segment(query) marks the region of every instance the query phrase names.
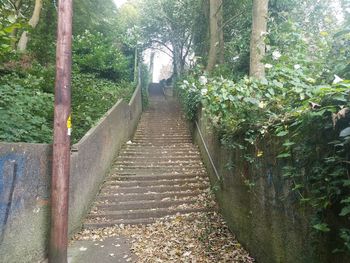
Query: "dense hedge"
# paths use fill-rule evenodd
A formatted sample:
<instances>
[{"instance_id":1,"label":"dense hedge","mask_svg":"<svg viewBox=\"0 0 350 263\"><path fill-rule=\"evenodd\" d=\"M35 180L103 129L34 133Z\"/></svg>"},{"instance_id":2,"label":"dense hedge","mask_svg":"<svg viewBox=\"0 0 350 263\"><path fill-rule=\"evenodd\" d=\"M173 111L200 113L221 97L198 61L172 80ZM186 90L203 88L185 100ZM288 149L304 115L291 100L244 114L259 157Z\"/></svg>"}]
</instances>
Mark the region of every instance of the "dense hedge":
<instances>
[{"instance_id":1,"label":"dense hedge","mask_svg":"<svg viewBox=\"0 0 350 263\"><path fill-rule=\"evenodd\" d=\"M28 74L21 75L17 74L11 74L0 77L0 141L13 142L25 142L48 143L52 142L53 112L54 99L53 90L53 81L47 81L51 78L39 77L34 75ZM125 82L116 83L108 80L97 78L92 74L86 74L73 72L72 81L72 112L73 126L72 141L76 142L98 121L101 116L121 98L128 101L131 97L136 84Z\"/></svg>"}]
</instances>

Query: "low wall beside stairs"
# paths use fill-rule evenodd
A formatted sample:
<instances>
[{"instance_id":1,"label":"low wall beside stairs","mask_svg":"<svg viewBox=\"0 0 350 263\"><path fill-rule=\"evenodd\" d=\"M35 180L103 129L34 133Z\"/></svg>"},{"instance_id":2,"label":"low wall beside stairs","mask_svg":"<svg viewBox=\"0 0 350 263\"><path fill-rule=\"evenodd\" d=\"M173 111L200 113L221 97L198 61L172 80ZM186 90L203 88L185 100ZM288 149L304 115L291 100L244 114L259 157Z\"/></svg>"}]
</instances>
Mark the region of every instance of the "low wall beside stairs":
<instances>
[{"instance_id":1,"label":"low wall beside stairs","mask_svg":"<svg viewBox=\"0 0 350 263\"><path fill-rule=\"evenodd\" d=\"M290 183L282 177L283 162L275 159L281 150L276 142L277 138L272 138L261 143L258 147L264 152L264 156L259 159L259 165L252 165L244 159L243 152L238 149L232 150L227 149L221 145L219 138L212 126L211 121L200 111L197 121L198 126L193 123L193 134L195 142L199 147L218 201L222 213L231 230L250 253L259 263L311 263L350 262L346 255L332 253L335 244L333 239L325 236L318 236L316 244L314 233L311 228L311 213L300 206L298 200L290 189ZM257 178L253 187L249 188L248 182L252 178ZM218 180L217 173L221 179Z\"/></svg>"},{"instance_id":2,"label":"low wall beside stairs","mask_svg":"<svg viewBox=\"0 0 350 263\"><path fill-rule=\"evenodd\" d=\"M12 263L31 262L38 262L46 257L49 237L50 217L50 184L51 178L52 144L0 143L0 262ZM114 158L124 143L132 137L142 112L141 88L137 87L129 104L122 100L118 101L85 136L76 144L72 145L71 158L71 166L69 200L69 233L72 234L81 227L81 223L98 191L107 173Z\"/></svg>"}]
</instances>

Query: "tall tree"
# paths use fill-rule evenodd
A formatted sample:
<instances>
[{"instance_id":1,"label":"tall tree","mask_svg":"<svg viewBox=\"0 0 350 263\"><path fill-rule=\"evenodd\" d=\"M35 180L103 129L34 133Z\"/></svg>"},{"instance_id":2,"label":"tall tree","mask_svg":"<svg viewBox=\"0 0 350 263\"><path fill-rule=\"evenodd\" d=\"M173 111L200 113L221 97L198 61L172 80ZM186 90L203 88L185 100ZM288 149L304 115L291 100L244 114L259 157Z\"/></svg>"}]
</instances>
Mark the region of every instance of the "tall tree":
<instances>
[{"instance_id":1,"label":"tall tree","mask_svg":"<svg viewBox=\"0 0 350 263\"><path fill-rule=\"evenodd\" d=\"M193 41L194 19L198 14L198 10L200 1L196 0L171 1L167 0L151 0L147 1L142 1L140 9L142 12L141 17L142 33L145 43L145 47L151 47L155 49L160 49L161 51L166 53L172 58L174 67L174 75L181 75L184 70L187 58L191 51Z\"/></svg>"},{"instance_id":2,"label":"tall tree","mask_svg":"<svg viewBox=\"0 0 350 263\"><path fill-rule=\"evenodd\" d=\"M31 18L29 21L29 25L33 28L35 28L39 22L41 10L42 8L42 0L35 0L35 4L33 13ZM19 51L25 51L27 48L28 41L29 39L27 30L26 32L25 30L22 34L17 47Z\"/></svg>"},{"instance_id":3,"label":"tall tree","mask_svg":"<svg viewBox=\"0 0 350 263\"><path fill-rule=\"evenodd\" d=\"M218 60L220 64L223 64L224 62L225 49L224 34L224 16L223 11L224 5L223 0L220 0L221 3L219 9L217 13L218 22L218 26L219 44L219 53Z\"/></svg>"},{"instance_id":4,"label":"tall tree","mask_svg":"<svg viewBox=\"0 0 350 263\"><path fill-rule=\"evenodd\" d=\"M261 62L265 55L265 44L264 40L267 32L268 6L268 0L253 0L252 23L252 29L250 47L250 76L258 78L263 78L265 75L265 69L264 64Z\"/></svg>"},{"instance_id":5,"label":"tall tree","mask_svg":"<svg viewBox=\"0 0 350 263\"><path fill-rule=\"evenodd\" d=\"M198 57L204 58L208 56L208 50L209 44L208 46L209 38L209 16L210 18L209 12L210 14L209 5L209 0L201 0L200 7L198 11L198 15L195 20L194 23L194 27L195 29L193 33L194 34L193 39L193 46L195 54Z\"/></svg>"},{"instance_id":6,"label":"tall tree","mask_svg":"<svg viewBox=\"0 0 350 263\"><path fill-rule=\"evenodd\" d=\"M223 51L224 53L223 46L224 42L223 41L223 30L222 26L223 14L223 0L209 0L210 8L210 47L209 51L207 67L207 71L211 72L217 63L219 59L222 64L223 60Z\"/></svg>"}]
</instances>

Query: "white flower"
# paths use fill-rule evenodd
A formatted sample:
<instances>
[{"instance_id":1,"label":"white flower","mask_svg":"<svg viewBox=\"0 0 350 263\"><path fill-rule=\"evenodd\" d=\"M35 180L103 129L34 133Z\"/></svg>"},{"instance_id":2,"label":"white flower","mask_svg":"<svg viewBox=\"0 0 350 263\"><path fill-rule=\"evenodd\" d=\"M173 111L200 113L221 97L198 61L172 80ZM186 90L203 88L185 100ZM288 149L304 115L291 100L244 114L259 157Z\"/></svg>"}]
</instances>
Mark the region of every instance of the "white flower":
<instances>
[{"instance_id":1,"label":"white flower","mask_svg":"<svg viewBox=\"0 0 350 263\"><path fill-rule=\"evenodd\" d=\"M185 80L182 82L186 85L189 85L189 82L186 80Z\"/></svg>"},{"instance_id":2,"label":"white flower","mask_svg":"<svg viewBox=\"0 0 350 263\"><path fill-rule=\"evenodd\" d=\"M316 80L312 78L308 78L306 79L309 83L314 84L316 83Z\"/></svg>"},{"instance_id":3,"label":"white flower","mask_svg":"<svg viewBox=\"0 0 350 263\"><path fill-rule=\"evenodd\" d=\"M205 85L206 85L208 81L206 77L204 76L200 76L199 80L200 84Z\"/></svg>"},{"instance_id":4,"label":"white flower","mask_svg":"<svg viewBox=\"0 0 350 263\"><path fill-rule=\"evenodd\" d=\"M208 93L208 90L206 89L202 89L201 91L201 95L204 96Z\"/></svg>"},{"instance_id":5,"label":"white flower","mask_svg":"<svg viewBox=\"0 0 350 263\"><path fill-rule=\"evenodd\" d=\"M333 84L336 84L343 81L343 79L336 75L334 75L335 79L334 78Z\"/></svg>"},{"instance_id":6,"label":"white flower","mask_svg":"<svg viewBox=\"0 0 350 263\"><path fill-rule=\"evenodd\" d=\"M266 103L262 101L259 102L259 107L260 109L264 109L266 107Z\"/></svg>"},{"instance_id":7,"label":"white flower","mask_svg":"<svg viewBox=\"0 0 350 263\"><path fill-rule=\"evenodd\" d=\"M266 106L265 102L261 101L260 100L258 107L262 109L264 109Z\"/></svg>"},{"instance_id":8,"label":"white flower","mask_svg":"<svg viewBox=\"0 0 350 263\"><path fill-rule=\"evenodd\" d=\"M309 40L305 37L303 37L302 40L303 41L306 43L309 43Z\"/></svg>"},{"instance_id":9,"label":"white flower","mask_svg":"<svg viewBox=\"0 0 350 263\"><path fill-rule=\"evenodd\" d=\"M235 61L239 59L239 56L235 56L234 58L233 56L233 61Z\"/></svg>"},{"instance_id":10,"label":"white flower","mask_svg":"<svg viewBox=\"0 0 350 263\"><path fill-rule=\"evenodd\" d=\"M272 56L273 60L277 60L282 56L280 52L277 50L275 50L272 54Z\"/></svg>"},{"instance_id":11,"label":"white flower","mask_svg":"<svg viewBox=\"0 0 350 263\"><path fill-rule=\"evenodd\" d=\"M301 68L302 67L298 64L296 64L295 66L294 64L294 69L297 70Z\"/></svg>"},{"instance_id":12,"label":"white flower","mask_svg":"<svg viewBox=\"0 0 350 263\"><path fill-rule=\"evenodd\" d=\"M267 63L266 65L265 63L265 68L270 69L274 66L272 65Z\"/></svg>"}]
</instances>

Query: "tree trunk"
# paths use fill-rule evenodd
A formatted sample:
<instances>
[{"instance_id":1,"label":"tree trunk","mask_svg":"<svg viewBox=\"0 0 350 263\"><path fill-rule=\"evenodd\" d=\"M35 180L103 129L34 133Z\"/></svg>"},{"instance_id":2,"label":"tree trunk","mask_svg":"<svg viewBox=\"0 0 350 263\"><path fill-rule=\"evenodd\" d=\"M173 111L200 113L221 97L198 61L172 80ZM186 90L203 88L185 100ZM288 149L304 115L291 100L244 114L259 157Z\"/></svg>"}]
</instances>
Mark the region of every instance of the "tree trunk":
<instances>
[{"instance_id":1,"label":"tree trunk","mask_svg":"<svg viewBox=\"0 0 350 263\"><path fill-rule=\"evenodd\" d=\"M16 49L17 35L18 30L16 27L11 33L11 46L14 51ZM14 2L14 6L15 10L14 15L15 13L16 18L18 18L20 14L20 9L22 2L21 0L18 0Z\"/></svg>"},{"instance_id":2,"label":"tree trunk","mask_svg":"<svg viewBox=\"0 0 350 263\"><path fill-rule=\"evenodd\" d=\"M222 22L222 0L210 0L210 24L209 22L210 28L210 46L208 58L207 69L208 72L212 71L218 60L218 54L220 47L221 49L220 41L221 37L224 37L221 35L222 27L219 26Z\"/></svg>"},{"instance_id":3,"label":"tree trunk","mask_svg":"<svg viewBox=\"0 0 350 263\"><path fill-rule=\"evenodd\" d=\"M138 49L136 45L134 55L134 82L137 83L138 83L139 70L138 65Z\"/></svg>"},{"instance_id":4,"label":"tree trunk","mask_svg":"<svg viewBox=\"0 0 350 263\"><path fill-rule=\"evenodd\" d=\"M268 0L253 0L252 25L252 29L250 47L250 76L261 79L265 77L265 69L264 65L261 61L265 55L265 37L267 30L268 6Z\"/></svg>"},{"instance_id":5,"label":"tree trunk","mask_svg":"<svg viewBox=\"0 0 350 263\"><path fill-rule=\"evenodd\" d=\"M218 21L219 33L218 31L219 37L219 62L220 64L224 64L225 47L224 40L224 33L223 28L224 22L223 24L224 19L223 14L223 7L224 5L223 0L221 0L220 8L217 14L218 16Z\"/></svg>"},{"instance_id":6,"label":"tree trunk","mask_svg":"<svg viewBox=\"0 0 350 263\"><path fill-rule=\"evenodd\" d=\"M153 82L154 76L154 67L155 53L156 52L152 51L150 57L150 65L149 70L151 77L152 80L150 81Z\"/></svg>"},{"instance_id":7,"label":"tree trunk","mask_svg":"<svg viewBox=\"0 0 350 263\"><path fill-rule=\"evenodd\" d=\"M35 0L35 5L32 17L31 18L29 21L29 25L33 28L35 28L37 25L39 21L41 11L42 7L42 0ZM22 52L26 50L27 48L27 44L29 40L28 33L27 31L24 31L22 34L20 39L18 43L17 49Z\"/></svg>"},{"instance_id":8,"label":"tree trunk","mask_svg":"<svg viewBox=\"0 0 350 263\"><path fill-rule=\"evenodd\" d=\"M183 60L182 56L181 47L179 47L178 43L173 42L172 47L173 45L173 60L174 74L175 78L176 78L182 75L184 69L182 61Z\"/></svg>"}]
</instances>

